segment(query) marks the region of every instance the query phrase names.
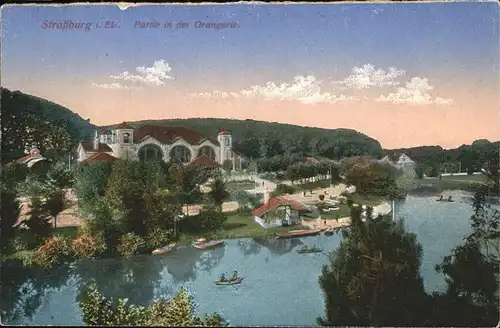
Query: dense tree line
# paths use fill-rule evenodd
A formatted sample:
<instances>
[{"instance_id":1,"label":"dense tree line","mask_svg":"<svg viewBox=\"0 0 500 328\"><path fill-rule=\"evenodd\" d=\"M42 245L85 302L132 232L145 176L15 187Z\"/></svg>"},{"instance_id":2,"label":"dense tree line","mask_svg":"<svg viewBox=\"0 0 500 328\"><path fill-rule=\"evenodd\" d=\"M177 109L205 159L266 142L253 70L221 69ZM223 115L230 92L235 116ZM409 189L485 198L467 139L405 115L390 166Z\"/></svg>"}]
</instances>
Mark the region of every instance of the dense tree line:
<instances>
[{"instance_id":1,"label":"dense tree line","mask_svg":"<svg viewBox=\"0 0 500 328\"><path fill-rule=\"evenodd\" d=\"M296 157L313 156L325 157L332 159L360 155L382 156L382 150L379 142L374 139L356 131L348 129L325 129L251 120L237 120L209 118L192 118L188 119L179 119L150 121L130 122L132 126L138 126L149 124L164 126L182 126L196 130L207 136L216 136L220 128L225 128L231 132L233 139L233 148L245 156L252 159L269 158L275 156Z\"/></svg>"},{"instance_id":2,"label":"dense tree line","mask_svg":"<svg viewBox=\"0 0 500 328\"><path fill-rule=\"evenodd\" d=\"M26 150L35 145L39 148L42 154L51 157L67 156L80 140L88 139L93 134L94 126L89 122L66 108L41 98L25 94L19 91L11 91L1 87L1 131L3 138L1 138L1 159L4 164L23 156Z\"/></svg>"},{"instance_id":3,"label":"dense tree line","mask_svg":"<svg viewBox=\"0 0 500 328\"><path fill-rule=\"evenodd\" d=\"M439 172L444 173L444 172L455 173L460 171L469 173L476 172L488 165L491 160L498 160L500 146L500 142L491 142L484 139L474 141L471 145L463 145L454 149L444 149L439 146L423 146L419 147L385 150L386 153L395 158L404 152L407 155L413 160L417 162L424 173L429 176L437 176Z\"/></svg>"}]
</instances>

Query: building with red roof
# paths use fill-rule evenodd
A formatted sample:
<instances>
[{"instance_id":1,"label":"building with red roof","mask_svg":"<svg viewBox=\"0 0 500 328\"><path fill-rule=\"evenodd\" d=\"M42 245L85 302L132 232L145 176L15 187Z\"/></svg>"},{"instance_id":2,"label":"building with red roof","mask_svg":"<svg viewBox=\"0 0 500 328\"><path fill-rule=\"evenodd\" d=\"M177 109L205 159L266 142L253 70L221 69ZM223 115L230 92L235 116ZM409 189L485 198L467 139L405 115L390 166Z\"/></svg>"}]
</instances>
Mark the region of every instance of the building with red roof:
<instances>
[{"instance_id":1,"label":"building with red roof","mask_svg":"<svg viewBox=\"0 0 500 328\"><path fill-rule=\"evenodd\" d=\"M300 223L300 211L306 211L307 209L302 203L290 197L282 195L271 197L268 191L264 194L264 200L263 204L256 208L251 212L254 217L254 220L260 225L265 228L296 224Z\"/></svg>"},{"instance_id":2,"label":"building with red roof","mask_svg":"<svg viewBox=\"0 0 500 328\"><path fill-rule=\"evenodd\" d=\"M241 168L243 157L232 149L232 135L225 129L221 129L215 138L203 135L197 131L183 127L150 125L143 125L135 127L127 122L123 122L112 128L107 128L96 132L93 141L81 141L78 147L78 161L83 162L91 158L96 159L95 154L106 154L111 156L101 158L111 161L111 157L119 159L141 160L160 159L166 161L175 161L185 164L204 165L212 168L221 166L227 161L231 161L233 169Z\"/></svg>"}]
</instances>

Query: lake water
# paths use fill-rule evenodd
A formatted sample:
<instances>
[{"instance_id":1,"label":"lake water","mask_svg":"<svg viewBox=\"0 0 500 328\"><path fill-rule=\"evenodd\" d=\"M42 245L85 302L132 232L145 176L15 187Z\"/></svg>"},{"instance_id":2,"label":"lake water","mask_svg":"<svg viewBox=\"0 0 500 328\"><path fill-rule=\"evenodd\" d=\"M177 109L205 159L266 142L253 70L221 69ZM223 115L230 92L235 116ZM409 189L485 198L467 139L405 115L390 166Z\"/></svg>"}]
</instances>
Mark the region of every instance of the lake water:
<instances>
[{"instance_id":1,"label":"lake water","mask_svg":"<svg viewBox=\"0 0 500 328\"><path fill-rule=\"evenodd\" d=\"M0 293L0 309L3 321L12 324L63 325L81 325L81 314L77 301L79 286L94 278L104 296L129 298L129 303L147 305L154 297L169 296L184 284L190 290L198 304L197 310L200 314L219 312L234 325L316 325L316 317L324 315L323 295L317 282L322 266L328 263L328 257L321 253L311 254L299 254L295 251L304 244L321 246L327 251L339 247L341 236L335 235L331 237L321 236L290 240L254 239L228 240L226 246L204 252L187 246L172 254L156 256L138 256L127 260L107 259L76 264L47 271L33 269L5 268L2 273L4 284ZM470 202L466 199L452 203L438 203L432 198L410 196L404 201L397 204L397 217L403 217L408 230L416 233L424 251L422 272L427 290L443 290L444 280L433 268L456 246L469 231L469 218L472 213ZM242 284L235 286L217 286L213 283L224 272L229 274L236 269L245 279Z\"/></svg>"}]
</instances>

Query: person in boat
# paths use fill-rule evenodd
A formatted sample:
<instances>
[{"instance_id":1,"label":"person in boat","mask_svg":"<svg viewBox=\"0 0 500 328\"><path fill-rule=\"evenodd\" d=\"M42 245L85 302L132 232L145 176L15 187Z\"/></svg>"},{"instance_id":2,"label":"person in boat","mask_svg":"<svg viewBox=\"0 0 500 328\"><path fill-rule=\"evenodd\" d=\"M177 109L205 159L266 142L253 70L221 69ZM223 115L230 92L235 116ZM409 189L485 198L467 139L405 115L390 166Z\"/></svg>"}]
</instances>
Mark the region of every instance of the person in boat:
<instances>
[{"instance_id":1,"label":"person in boat","mask_svg":"<svg viewBox=\"0 0 500 328\"><path fill-rule=\"evenodd\" d=\"M233 271L233 274L231 280L236 280L238 277L238 273L235 269L235 271Z\"/></svg>"},{"instance_id":2,"label":"person in boat","mask_svg":"<svg viewBox=\"0 0 500 328\"><path fill-rule=\"evenodd\" d=\"M452 196L450 196L452 195L448 196L448 202L451 202L452 200Z\"/></svg>"},{"instance_id":3,"label":"person in boat","mask_svg":"<svg viewBox=\"0 0 500 328\"><path fill-rule=\"evenodd\" d=\"M227 281L224 273L222 273L220 279L221 282L223 282Z\"/></svg>"}]
</instances>

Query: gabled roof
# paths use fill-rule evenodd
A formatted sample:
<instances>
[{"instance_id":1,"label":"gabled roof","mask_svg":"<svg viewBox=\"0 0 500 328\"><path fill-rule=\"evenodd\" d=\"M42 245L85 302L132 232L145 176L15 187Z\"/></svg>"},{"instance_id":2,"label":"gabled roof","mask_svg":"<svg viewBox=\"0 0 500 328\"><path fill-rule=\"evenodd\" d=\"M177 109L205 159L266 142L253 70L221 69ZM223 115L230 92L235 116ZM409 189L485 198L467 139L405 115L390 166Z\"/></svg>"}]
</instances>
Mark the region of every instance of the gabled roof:
<instances>
[{"instance_id":1,"label":"gabled roof","mask_svg":"<svg viewBox=\"0 0 500 328\"><path fill-rule=\"evenodd\" d=\"M133 127L126 122L123 122L119 124L116 128L117 129L134 129Z\"/></svg>"},{"instance_id":2,"label":"gabled roof","mask_svg":"<svg viewBox=\"0 0 500 328\"><path fill-rule=\"evenodd\" d=\"M190 162L190 164L195 165L200 165L208 167L220 167L220 164L213 160L207 156L203 154L202 154Z\"/></svg>"},{"instance_id":3,"label":"gabled roof","mask_svg":"<svg viewBox=\"0 0 500 328\"><path fill-rule=\"evenodd\" d=\"M134 135L134 139L136 142L142 140L148 135L152 137L160 142L164 144L169 144L174 143L176 139L181 138L190 144L195 145L199 144L206 140L208 140L215 145L219 145L218 141L212 138L208 138L197 131L193 130L183 127L161 126L150 125L146 125L135 129Z\"/></svg>"},{"instance_id":4,"label":"gabled roof","mask_svg":"<svg viewBox=\"0 0 500 328\"><path fill-rule=\"evenodd\" d=\"M91 163L97 161L104 161L110 163L114 162L114 161L118 160L118 158L103 152L98 152L80 163L82 165Z\"/></svg>"},{"instance_id":5,"label":"gabled roof","mask_svg":"<svg viewBox=\"0 0 500 328\"><path fill-rule=\"evenodd\" d=\"M281 206L290 206L294 210L300 211L306 209L301 203L291 198L284 196L276 196L270 198L268 203L260 206L252 210L252 215L260 217L261 216L269 211Z\"/></svg>"},{"instance_id":6,"label":"gabled roof","mask_svg":"<svg viewBox=\"0 0 500 328\"><path fill-rule=\"evenodd\" d=\"M81 144L83 148L86 152L112 152L113 151L108 145L103 143L99 143L99 148L97 151L94 149L94 145L93 142L81 142Z\"/></svg>"},{"instance_id":7,"label":"gabled roof","mask_svg":"<svg viewBox=\"0 0 500 328\"><path fill-rule=\"evenodd\" d=\"M318 160L313 157L306 157L306 160L312 164L318 164L319 162Z\"/></svg>"}]
</instances>

